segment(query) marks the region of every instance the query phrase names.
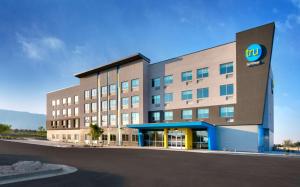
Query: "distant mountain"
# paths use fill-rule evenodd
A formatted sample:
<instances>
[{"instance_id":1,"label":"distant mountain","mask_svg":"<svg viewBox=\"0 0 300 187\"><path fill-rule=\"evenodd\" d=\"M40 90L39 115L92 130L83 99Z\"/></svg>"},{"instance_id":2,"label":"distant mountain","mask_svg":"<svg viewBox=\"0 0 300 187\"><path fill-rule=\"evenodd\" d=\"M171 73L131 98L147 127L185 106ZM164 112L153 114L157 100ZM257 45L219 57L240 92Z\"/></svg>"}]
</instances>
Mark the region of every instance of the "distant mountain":
<instances>
[{"instance_id":1,"label":"distant mountain","mask_svg":"<svg viewBox=\"0 0 300 187\"><path fill-rule=\"evenodd\" d=\"M37 114L26 112L13 111L9 110L4 110L0 109L0 123L2 123L12 125L12 128L15 129L28 129L35 130L40 126L41 126L45 127L46 121L46 115L41 114Z\"/></svg>"}]
</instances>

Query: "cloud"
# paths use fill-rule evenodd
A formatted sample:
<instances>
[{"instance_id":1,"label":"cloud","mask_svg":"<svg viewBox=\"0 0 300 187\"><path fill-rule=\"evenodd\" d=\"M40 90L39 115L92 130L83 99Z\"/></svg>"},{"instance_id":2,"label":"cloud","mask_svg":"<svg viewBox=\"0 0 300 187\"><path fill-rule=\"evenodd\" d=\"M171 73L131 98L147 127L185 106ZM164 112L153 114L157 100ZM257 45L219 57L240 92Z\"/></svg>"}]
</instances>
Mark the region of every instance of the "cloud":
<instances>
[{"instance_id":1,"label":"cloud","mask_svg":"<svg viewBox=\"0 0 300 187\"><path fill-rule=\"evenodd\" d=\"M289 14L283 22L278 22L277 25L278 29L281 31L291 30L292 29L300 24L300 15L293 14Z\"/></svg>"},{"instance_id":2,"label":"cloud","mask_svg":"<svg viewBox=\"0 0 300 187\"><path fill-rule=\"evenodd\" d=\"M21 48L24 55L31 59L36 60L43 60L48 57L51 52L60 50L64 50L65 46L64 42L60 39L56 37L50 36L35 37L33 38L29 37L25 37L25 36L19 33L16 33L17 42L21 45Z\"/></svg>"},{"instance_id":3,"label":"cloud","mask_svg":"<svg viewBox=\"0 0 300 187\"><path fill-rule=\"evenodd\" d=\"M295 6L300 9L300 0L291 0L291 1L294 5Z\"/></svg>"}]
</instances>

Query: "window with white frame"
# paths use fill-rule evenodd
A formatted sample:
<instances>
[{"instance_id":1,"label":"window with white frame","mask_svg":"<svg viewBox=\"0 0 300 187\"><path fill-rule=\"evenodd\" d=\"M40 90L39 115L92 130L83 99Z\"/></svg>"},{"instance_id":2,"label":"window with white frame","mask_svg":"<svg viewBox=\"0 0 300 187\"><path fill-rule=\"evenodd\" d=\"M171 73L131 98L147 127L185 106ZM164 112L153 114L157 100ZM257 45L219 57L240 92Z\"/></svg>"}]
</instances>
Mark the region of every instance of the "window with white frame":
<instances>
[{"instance_id":1,"label":"window with white frame","mask_svg":"<svg viewBox=\"0 0 300 187\"><path fill-rule=\"evenodd\" d=\"M72 101L71 97L68 97L68 105L71 105L72 103Z\"/></svg>"},{"instance_id":2,"label":"window with white frame","mask_svg":"<svg viewBox=\"0 0 300 187\"><path fill-rule=\"evenodd\" d=\"M160 104L160 95L155 95L153 96L152 97L152 104Z\"/></svg>"},{"instance_id":3,"label":"window with white frame","mask_svg":"<svg viewBox=\"0 0 300 187\"><path fill-rule=\"evenodd\" d=\"M128 125L129 123L129 114L125 113L124 112L121 116L122 125Z\"/></svg>"},{"instance_id":4,"label":"window with white frame","mask_svg":"<svg viewBox=\"0 0 300 187\"><path fill-rule=\"evenodd\" d=\"M139 113L134 112L132 113L131 114L131 120L132 124L139 124Z\"/></svg>"},{"instance_id":5,"label":"window with white frame","mask_svg":"<svg viewBox=\"0 0 300 187\"><path fill-rule=\"evenodd\" d=\"M128 81L125 81L121 83L121 89L122 93L124 93L128 92L129 88L129 84Z\"/></svg>"},{"instance_id":6,"label":"window with white frame","mask_svg":"<svg viewBox=\"0 0 300 187\"><path fill-rule=\"evenodd\" d=\"M79 108L77 107L75 108L74 109L74 115L77 116L79 115Z\"/></svg>"},{"instance_id":7,"label":"window with white frame","mask_svg":"<svg viewBox=\"0 0 300 187\"><path fill-rule=\"evenodd\" d=\"M57 110L56 113L57 116L60 116L60 110Z\"/></svg>"},{"instance_id":8,"label":"window with white frame","mask_svg":"<svg viewBox=\"0 0 300 187\"><path fill-rule=\"evenodd\" d=\"M110 95L112 95L116 94L116 86L117 85L113 84L109 86L109 91Z\"/></svg>"},{"instance_id":9,"label":"window with white frame","mask_svg":"<svg viewBox=\"0 0 300 187\"><path fill-rule=\"evenodd\" d=\"M52 117L54 117L55 119L56 115L55 111L52 111Z\"/></svg>"},{"instance_id":10,"label":"window with white frame","mask_svg":"<svg viewBox=\"0 0 300 187\"><path fill-rule=\"evenodd\" d=\"M183 110L182 111L182 119L192 119L192 113L193 113L191 109L185 109Z\"/></svg>"},{"instance_id":11,"label":"window with white frame","mask_svg":"<svg viewBox=\"0 0 300 187\"><path fill-rule=\"evenodd\" d=\"M79 103L79 98L80 97L76 96L74 98L74 103L77 104Z\"/></svg>"},{"instance_id":12,"label":"window with white frame","mask_svg":"<svg viewBox=\"0 0 300 187\"><path fill-rule=\"evenodd\" d=\"M164 120L168 121L169 120L173 120L173 111L165 111L164 114Z\"/></svg>"},{"instance_id":13,"label":"window with white frame","mask_svg":"<svg viewBox=\"0 0 300 187\"><path fill-rule=\"evenodd\" d=\"M164 101L165 103L169 103L173 101L173 93L165 93L164 97Z\"/></svg>"},{"instance_id":14,"label":"window with white frame","mask_svg":"<svg viewBox=\"0 0 300 187\"><path fill-rule=\"evenodd\" d=\"M85 126L85 127L89 127L90 125L90 117L86 117L84 118Z\"/></svg>"},{"instance_id":15,"label":"window with white frame","mask_svg":"<svg viewBox=\"0 0 300 187\"><path fill-rule=\"evenodd\" d=\"M54 100L52 100L52 106L56 106L56 101Z\"/></svg>"},{"instance_id":16,"label":"window with white frame","mask_svg":"<svg viewBox=\"0 0 300 187\"><path fill-rule=\"evenodd\" d=\"M90 113L90 104L85 104L85 111L83 112L87 113Z\"/></svg>"},{"instance_id":17,"label":"window with white frame","mask_svg":"<svg viewBox=\"0 0 300 187\"><path fill-rule=\"evenodd\" d=\"M67 116L67 110L65 109L63 109L63 116Z\"/></svg>"},{"instance_id":18,"label":"window with white frame","mask_svg":"<svg viewBox=\"0 0 300 187\"><path fill-rule=\"evenodd\" d=\"M97 112L97 103L92 103L92 111L93 113Z\"/></svg>"},{"instance_id":19,"label":"window with white frame","mask_svg":"<svg viewBox=\"0 0 300 187\"><path fill-rule=\"evenodd\" d=\"M122 109L128 109L129 103L129 98L127 97L125 97L121 99L121 105Z\"/></svg>"},{"instance_id":20,"label":"window with white frame","mask_svg":"<svg viewBox=\"0 0 300 187\"><path fill-rule=\"evenodd\" d=\"M93 88L95 89L92 89L92 97L94 100L97 96L97 89Z\"/></svg>"},{"instance_id":21,"label":"window with white frame","mask_svg":"<svg viewBox=\"0 0 300 187\"><path fill-rule=\"evenodd\" d=\"M136 96L132 96L131 99L131 104L133 108L137 108L139 105L139 97L137 94Z\"/></svg>"},{"instance_id":22,"label":"window with white frame","mask_svg":"<svg viewBox=\"0 0 300 187\"><path fill-rule=\"evenodd\" d=\"M103 126L107 126L107 120L108 122L107 115L102 115L101 118L101 125Z\"/></svg>"},{"instance_id":23,"label":"window with white frame","mask_svg":"<svg viewBox=\"0 0 300 187\"><path fill-rule=\"evenodd\" d=\"M209 118L209 109L207 108L201 108L197 110L197 117L198 119Z\"/></svg>"},{"instance_id":24,"label":"window with white frame","mask_svg":"<svg viewBox=\"0 0 300 187\"><path fill-rule=\"evenodd\" d=\"M112 114L110 116L109 114L110 125L112 126L116 126L116 115Z\"/></svg>"},{"instance_id":25,"label":"window with white frame","mask_svg":"<svg viewBox=\"0 0 300 187\"><path fill-rule=\"evenodd\" d=\"M90 98L90 90L86 90L84 93L85 100L89 100Z\"/></svg>"},{"instance_id":26,"label":"window with white frame","mask_svg":"<svg viewBox=\"0 0 300 187\"><path fill-rule=\"evenodd\" d=\"M71 111L71 109L70 107L67 111L69 118L72 114Z\"/></svg>"},{"instance_id":27,"label":"window with white frame","mask_svg":"<svg viewBox=\"0 0 300 187\"><path fill-rule=\"evenodd\" d=\"M107 86L102 86L101 89L101 96L103 97L107 95Z\"/></svg>"},{"instance_id":28,"label":"window with white frame","mask_svg":"<svg viewBox=\"0 0 300 187\"><path fill-rule=\"evenodd\" d=\"M160 121L160 112L153 112L152 115L152 121L154 121L155 122Z\"/></svg>"},{"instance_id":29,"label":"window with white frame","mask_svg":"<svg viewBox=\"0 0 300 187\"><path fill-rule=\"evenodd\" d=\"M75 128L78 128L79 126L79 119L75 119L74 122Z\"/></svg>"},{"instance_id":30,"label":"window with white frame","mask_svg":"<svg viewBox=\"0 0 300 187\"><path fill-rule=\"evenodd\" d=\"M133 91L137 91L139 88L139 79L134 79L132 80L131 81L131 90Z\"/></svg>"},{"instance_id":31,"label":"window with white frame","mask_svg":"<svg viewBox=\"0 0 300 187\"><path fill-rule=\"evenodd\" d=\"M58 98L56 101L56 105L59 106L60 104L60 100Z\"/></svg>"},{"instance_id":32,"label":"window with white frame","mask_svg":"<svg viewBox=\"0 0 300 187\"><path fill-rule=\"evenodd\" d=\"M101 104L101 110L103 111L107 111L107 105L108 107L107 102L108 101L102 101Z\"/></svg>"},{"instance_id":33,"label":"window with white frame","mask_svg":"<svg viewBox=\"0 0 300 187\"><path fill-rule=\"evenodd\" d=\"M109 103L110 106L110 110L116 110L116 100L110 100Z\"/></svg>"},{"instance_id":34,"label":"window with white frame","mask_svg":"<svg viewBox=\"0 0 300 187\"><path fill-rule=\"evenodd\" d=\"M63 98L62 100L62 104L65 105L67 104L67 98Z\"/></svg>"},{"instance_id":35,"label":"window with white frame","mask_svg":"<svg viewBox=\"0 0 300 187\"><path fill-rule=\"evenodd\" d=\"M97 117L98 116L92 116L92 123L93 125L98 124L98 121L96 120L98 120Z\"/></svg>"}]
</instances>

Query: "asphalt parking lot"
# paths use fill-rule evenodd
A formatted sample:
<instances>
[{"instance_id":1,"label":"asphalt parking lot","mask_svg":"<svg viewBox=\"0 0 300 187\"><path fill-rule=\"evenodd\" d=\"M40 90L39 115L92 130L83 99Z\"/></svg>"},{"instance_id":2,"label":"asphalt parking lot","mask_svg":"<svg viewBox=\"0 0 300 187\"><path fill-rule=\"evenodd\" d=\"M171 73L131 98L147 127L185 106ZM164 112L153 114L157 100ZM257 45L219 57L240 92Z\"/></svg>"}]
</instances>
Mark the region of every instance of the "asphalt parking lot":
<instances>
[{"instance_id":1,"label":"asphalt parking lot","mask_svg":"<svg viewBox=\"0 0 300 187\"><path fill-rule=\"evenodd\" d=\"M39 186L48 187L53 186L58 187L62 186L66 187L113 186L231 186L295 186L300 187L300 158L248 156L234 155L213 154L149 150L127 149L61 148L0 141L0 165L11 164L17 161L24 160L40 160L46 162L58 164L64 164L76 167L80 170L75 173L67 175L50 178L4 185L3 186L13 186L32 187Z\"/></svg>"}]
</instances>

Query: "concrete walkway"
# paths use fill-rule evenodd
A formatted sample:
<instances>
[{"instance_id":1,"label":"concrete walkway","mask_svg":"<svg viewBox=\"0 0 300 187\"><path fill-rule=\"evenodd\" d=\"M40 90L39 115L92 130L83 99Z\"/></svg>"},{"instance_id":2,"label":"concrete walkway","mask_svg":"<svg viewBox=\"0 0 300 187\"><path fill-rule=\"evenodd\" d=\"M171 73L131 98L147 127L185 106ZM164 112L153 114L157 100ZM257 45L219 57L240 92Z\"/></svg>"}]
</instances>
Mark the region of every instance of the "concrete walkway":
<instances>
[{"instance_id":1,"label":"concrete walkway","mask_svg":"<svg viewBox=\"0 0 300 187\"><path fill-rule=\"evenodd\" d=\"M107 146L99 147L101 146L89 147L85 147L84 145L71 143L59 142L43 140L30 139L27 139L23 140L3 140L6 141L22 143L38 145L55 147L68 148L72 148L70 147L77 148L94 148L96 149L100 148L109 149L139 149L154 150L158 150L184 152L196 153L217 154L222 154L237 155L258 156L264 156L285 157L289 157L300 158L300 154L295 153L291 153L287 154L280 152L268 152L264 153L250 152L238 152L226 151L222 151L216 150L218 151L206 150L195 150L175 149L168 149L156 147L149 147L129 146Z\"/></svg>"}]
</instances>

